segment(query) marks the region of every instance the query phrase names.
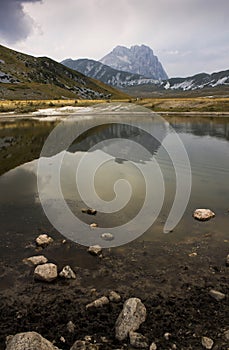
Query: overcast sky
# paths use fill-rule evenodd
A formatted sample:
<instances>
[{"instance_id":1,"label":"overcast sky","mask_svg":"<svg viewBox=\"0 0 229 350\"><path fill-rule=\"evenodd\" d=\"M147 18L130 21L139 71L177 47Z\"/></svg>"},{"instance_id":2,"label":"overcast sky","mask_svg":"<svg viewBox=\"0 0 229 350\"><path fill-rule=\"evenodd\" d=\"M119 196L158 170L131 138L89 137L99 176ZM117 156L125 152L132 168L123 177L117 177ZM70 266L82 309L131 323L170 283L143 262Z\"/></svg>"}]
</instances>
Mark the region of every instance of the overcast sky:
<instances>
[{"instance_id":1,"label":"overcast sky","mask_svg":"<svg viewBox=\"0 0 229 350\"><path fill-rule=\"evenodd\" d=\"M0 0L0 43L16 50L37 56L48 56L58 61L71 57L72 59L84 58L100 59L118 45L130 46L137 44L144 44L151 47L162 63L169 76L186 76L201 72L210 72L229 69L228 59L229 55L229 0Z\"/></svg>"}]
</instances>

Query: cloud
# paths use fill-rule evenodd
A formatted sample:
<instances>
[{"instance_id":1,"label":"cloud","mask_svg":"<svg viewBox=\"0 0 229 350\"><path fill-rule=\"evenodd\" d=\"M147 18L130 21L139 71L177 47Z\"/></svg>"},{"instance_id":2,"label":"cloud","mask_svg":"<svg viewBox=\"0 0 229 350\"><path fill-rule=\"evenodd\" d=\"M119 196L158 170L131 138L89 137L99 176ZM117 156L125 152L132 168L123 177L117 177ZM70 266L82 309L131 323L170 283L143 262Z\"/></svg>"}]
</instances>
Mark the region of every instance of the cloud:
<instances>
[{"instance_id":1,"label":"cloud","mask_svg":"<svg viewBox=\"0 0 229 350\"><path fill-rule=\"evenodd\" d=\"M21 40L26 39L31 32L33 28L34 23L32 18L28 14L24 12L23 4L26 2L39 2L42 0L1 0L0 7L0 37L1 39L10 43L14 43Z\"/></svg>"}]
</instances>

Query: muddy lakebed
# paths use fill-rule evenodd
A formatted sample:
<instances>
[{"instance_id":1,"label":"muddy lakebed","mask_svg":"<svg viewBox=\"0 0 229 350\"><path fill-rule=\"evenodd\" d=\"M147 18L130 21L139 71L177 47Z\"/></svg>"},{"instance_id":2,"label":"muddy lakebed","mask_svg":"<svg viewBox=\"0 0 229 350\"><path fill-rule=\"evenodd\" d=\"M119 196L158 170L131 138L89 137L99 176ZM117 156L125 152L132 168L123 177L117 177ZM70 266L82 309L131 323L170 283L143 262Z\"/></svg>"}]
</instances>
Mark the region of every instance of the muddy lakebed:
<instances>
[{"instance_id":1,"label":"muddy lakebed","mask_svg":"<svg viewBox=\"0 0 229 350\"><path fill-rule=\"evenodd\" d=\"M192 117L172 116L158 120L155 115L132 106L110 106L68 111L71 118L66 122L66 111L43 112L26 116L4 116L0 122L1 172L0 183L0 252L1 282L0 314L1 320L0 349L5 349L5 339L7 335L28 331L36 331L62 349L70 349L74 342L91 336L90 343L101 349L132 349L128 339L119 342L115 337L115 323L126 299L136 297L141 299L147 309L147 318L138 331L148 339L148 344L155 342L158 349L202 349L201 339L204 335L214 341L212 349L228 350L228 269L226 258L229 252L228 244L229 212L229 117ZM50 283L34 280L34 268L24 263L23 258L41 254L58 267L58 272L68 264L76 274L76 279L64 279L60 277ZM179 221L168 233L163 232L175 201L177 178L188 179L188 164L183 162L182 153L177 135L184 146L190 163L192 179L190 198L183 198L181 192L174 221L183 212ZM44 173L41 173L39 192L37 182L38 159L49 133L64 120L63 138L55 139L54 147L50 154L42 153ZM61 157L60 184L64 199L77 221L69 224L69 217L61 211L62 199L56 191L56 177L52 174ZM108 296L111 291L116 291L122 299L97 308L86 308L87 304L102 296ZM105 241L101 257L88 254L87 245L102 244L101 236L102 232L112 232L113 241ZM217 215L207 222L200 222L191 217L195 208L209 208ZM54 241L43 249L35 244L36 236L46 232ZM79 182L83 179L80 190L76 185L76 170L86 154L86 162ZM83 130L66 148L65 137L77 129ZM132 191L129 197L129 187L115 189L114 184L121 178L130 184ZM91 165L95 170L92 177L98 197L92 196L89 178ZM218 301L209 293L213 289L225 294L225 298ZM84 207L97 208L97 214L93 216L81 212ZM69 332L67 325L70 320L75 324L74 332ZM50 222L44 212L50 211L55 222ZM146 191L152 201L145 202ZM183 189L184 194L189 184L186 180ZM116 194L120 194L120 202L115 201ZM110 202L109 212L106 214L106 204ZM140 211L141 217L134 221ZM94 222L98 227L89 227ZM124 138L129 143L121 143ZM159 183L163 179L164 187Z\"/></svg>"}]
</instances>

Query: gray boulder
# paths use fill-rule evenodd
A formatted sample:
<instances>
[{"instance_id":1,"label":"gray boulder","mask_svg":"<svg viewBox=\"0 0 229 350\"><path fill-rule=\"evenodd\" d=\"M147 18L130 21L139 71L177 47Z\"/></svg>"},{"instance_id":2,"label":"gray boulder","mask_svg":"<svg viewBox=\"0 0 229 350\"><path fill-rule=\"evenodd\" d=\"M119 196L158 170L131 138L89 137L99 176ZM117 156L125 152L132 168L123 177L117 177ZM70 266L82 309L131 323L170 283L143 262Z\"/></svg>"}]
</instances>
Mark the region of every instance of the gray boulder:
<instances>
[{"instance_id":1,"label":"gray boulder","mask_svg":"<svg viewBox=\"0 0 229 350\"><path fill-rule=\"evenodd\" d=\"M117 339L121 341L125 339L131 331L136 331L145 320L146 318L146 309L144 305L139 298L130 298L130 299L126 300L123 306L123 309L119 315L115 325L115 335Z\"/></svg>"},{"instance_id":2,"label":"gray boulder","mask_svg":"<svg viewBox=\"0 0 229 350\"><path fill-rule=\"evenodd\" d=\"M54 346L51 342L44 338L39 334L35 332L27 332L23 333L19 333L14 336L11 336L7 337L6 344L6 350L59 350L58 348Z\"/></svg>"}]
</instances>

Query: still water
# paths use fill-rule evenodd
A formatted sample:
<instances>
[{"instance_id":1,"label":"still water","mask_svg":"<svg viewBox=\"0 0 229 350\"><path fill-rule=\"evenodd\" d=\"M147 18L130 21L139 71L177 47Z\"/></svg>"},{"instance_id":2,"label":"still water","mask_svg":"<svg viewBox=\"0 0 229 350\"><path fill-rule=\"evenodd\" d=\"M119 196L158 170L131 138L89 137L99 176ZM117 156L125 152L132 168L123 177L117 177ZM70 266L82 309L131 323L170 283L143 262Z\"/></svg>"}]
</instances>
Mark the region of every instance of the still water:
<instances>
[{"instance_id":1,"label":"still water","mask_svg":"<svg viewBox=\"0 0 229 350\"><path fill-rule=\"evenodd\" d=\"M36 120L32 118L5 121L0 123L1 168L0 187L0 241L3 253L9 248L19 249L21 241L28 242L41 232L53 232L60 231L66 237L86 245L101 243L101 232L112 232L114 239L113 246L124 244L134 239L149 241L168 240L172 242L194 241L196 237L210 234L214 239L223 240L228 239L229 180L229 117L169 117L161 119L149 111L135 106L109 104L73 114L62 122L43 118ZM164 228L175 199L178 181L182 182L174 220L180 215L181 218L169 233L164 233ZM191 215L196 208L211 208L217 216L211 221L201 223L194 220ZM97 208L98 214L94 217L81 213L83 207ZM191 189L190 198L188 192L190 176L191 169ZM91 229L90 223L97 223L99 228ZM51 217L51 224L44 213L44 209ZM53 129L52 137L47 139ZM42 157L38 160L40 153ZM37 174L39 168L39 179Z\"/></svg>"}]
</instances>

